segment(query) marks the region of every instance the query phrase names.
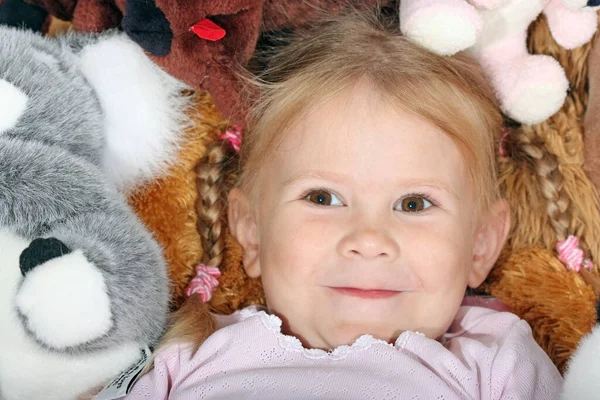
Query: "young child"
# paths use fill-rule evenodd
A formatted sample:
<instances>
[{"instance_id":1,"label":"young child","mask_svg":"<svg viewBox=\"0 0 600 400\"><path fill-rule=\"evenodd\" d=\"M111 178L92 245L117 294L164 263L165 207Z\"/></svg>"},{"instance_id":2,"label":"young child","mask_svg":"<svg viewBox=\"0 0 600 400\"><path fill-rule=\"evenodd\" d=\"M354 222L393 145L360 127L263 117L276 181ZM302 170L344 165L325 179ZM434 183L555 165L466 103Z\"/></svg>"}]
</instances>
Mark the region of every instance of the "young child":
<instances>
[{"instance_id":1,"label":"young child","mask_svg":"<svg viewBox=\"0 0 600 400\"><path fill-rule=\"evenodd\" d=\"M227 316L214 316L193 327L189 321L210 315L192 307L196 299L182 309L166 346L157 351L153 369L137 382L127 399L556 399L563 381L553 363L535 342L528 324L511 313L461 305L467 287L476 288L486 279L502 248L510 226L508 205L497 196L495 151L501 128L501 117L490 89L479 67L469 56L438 57L416 46L385 25L354 14L315 26L276 55L258 86L260 92L242 141L240 182L229 194L229 229L243 247L243 264L248 276L261 278L268 308L251 307ZM191 328L198 331L190 337L183 334Z\"/></svg>"}]
</instances>

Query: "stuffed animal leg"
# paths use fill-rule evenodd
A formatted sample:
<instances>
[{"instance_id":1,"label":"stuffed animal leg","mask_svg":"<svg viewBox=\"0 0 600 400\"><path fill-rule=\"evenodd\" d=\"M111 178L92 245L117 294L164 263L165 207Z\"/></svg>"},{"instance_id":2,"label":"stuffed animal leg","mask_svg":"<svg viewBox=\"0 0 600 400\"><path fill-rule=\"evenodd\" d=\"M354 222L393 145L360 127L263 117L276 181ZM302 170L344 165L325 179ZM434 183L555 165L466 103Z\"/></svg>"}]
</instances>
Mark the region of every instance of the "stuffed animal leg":
<instances>
[{"instance_id":1,"label":"stuffed animal leg","mask_svg":"<svg viewBox=\"0 0 600 400\"><path fill-rule=\"evenodd\" d=\"M566 96L568 84L565 74L558 62L548 56L528 54L526 43L528 26L543 12L547 17L552 35L561 46L570 49L580 46L590 40L596 30L597 17L591 5L597 5L595 0L402 0L400 7L400 22L403 33L417 43L438 54L449 55L468 49L476 56L483 66L496 92L497 97L504 112L513 119L528 124L538 123L548 118L560 109Z\"/></svg>"},{"instance_id":2,"label":"stuffed animal leg","mask_svg":"<svg viewBox=\"0 0 600 400\"><path fill-rule=\"evenodd\" d=\"M527 26L535 20L542 10L541 0L508 0L497 9L480 11L483 21L483 30L476 45L471 50L482 65L496 92L497 97L504 112L515 120L530 124L541 122L559 110L564 101L568 87L568 81L560 64L554 58L544 55L529 55L526 45Z\"/></svg>"},{"instance_id":3,"label":"stuffed animal leg","mask_svg":"<svg viewBox=\"0 0 600 400\"><path fill-rule=\"evenodd\" d=\"M548 0L543 12L547 17L549 27L552 35L558 44L567 49L574 49L590 41L592 38L597 28L597 15L593 8L587 7L588 0Z\"/></svg>"}]
</instances>

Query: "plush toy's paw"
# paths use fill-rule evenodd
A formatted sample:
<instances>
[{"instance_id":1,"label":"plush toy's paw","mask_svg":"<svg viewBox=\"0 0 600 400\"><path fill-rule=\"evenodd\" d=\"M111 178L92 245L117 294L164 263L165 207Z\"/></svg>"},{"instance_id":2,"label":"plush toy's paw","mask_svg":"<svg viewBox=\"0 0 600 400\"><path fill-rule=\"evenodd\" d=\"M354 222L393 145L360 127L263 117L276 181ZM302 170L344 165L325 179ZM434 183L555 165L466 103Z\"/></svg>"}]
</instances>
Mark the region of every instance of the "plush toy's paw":
<instances>
[{"instance_id":1,"label":"plush toy's paw","mask_svg":"<svg viewBox=\"0 0 600 400\"><path fill-rule=\"evenodd\" d=\"M509 66L505 65L495 70L492 74L495 87L503 109L512 119L528 124L535 124L545 120L557 112L563 105L569 85L566 76L559 63L554 59L548 56L537 55L524 57L520 63L516 61Z\"/></svg>"},{"instance_id":2,"label":"plush toy's paw","mask_svg":"<svg viewBox=\"0 0 600 400\"><path fill-rule=\"evenodd\" d=\"M103 276L99 269L87 259L81 250L71 252L60 240L52 239L36 239L20 255L20 267L24 278L16 296L16 306L23 319L26 329L40 342L52 348L61 349L80 345L98 338L106 334L112 326L112 317L107 289Z\"/></svg>"},{"instance_id":3,"label":"plush toy's paw","mask_svg":"<svg viewBox=\"0 0 600 400\"><path fill-rule=\"evenodd\" d=\"M451 55L471 47L476 43L478 35L482 27L482 21L478 11L466 3L461 3L462 7L438 6L416 10L402 18L401 25L402 33L421 46L439 55Z\"/></svg>"}]
</instances>

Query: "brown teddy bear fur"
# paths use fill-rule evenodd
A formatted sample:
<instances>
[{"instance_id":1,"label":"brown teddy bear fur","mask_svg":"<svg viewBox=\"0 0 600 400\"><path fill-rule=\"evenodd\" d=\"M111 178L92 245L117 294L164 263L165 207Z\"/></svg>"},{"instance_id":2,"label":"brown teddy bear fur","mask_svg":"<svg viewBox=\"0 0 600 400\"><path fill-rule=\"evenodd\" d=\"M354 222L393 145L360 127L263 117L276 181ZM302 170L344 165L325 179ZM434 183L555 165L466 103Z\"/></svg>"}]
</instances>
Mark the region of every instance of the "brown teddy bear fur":
<instances>
[{"instance_id":1,"label":"brown teddy bear fur","mask_svg":"<svg viewBox=\"0 0 600 400\"><path fill-rule=\"evenodd\" d=\"M589 56L588 69L589 98L584 120L585 134L584 159L585 157L584 169L597 188L600 187L600 51L592 51Z\"/></svg>"}]
</instances>

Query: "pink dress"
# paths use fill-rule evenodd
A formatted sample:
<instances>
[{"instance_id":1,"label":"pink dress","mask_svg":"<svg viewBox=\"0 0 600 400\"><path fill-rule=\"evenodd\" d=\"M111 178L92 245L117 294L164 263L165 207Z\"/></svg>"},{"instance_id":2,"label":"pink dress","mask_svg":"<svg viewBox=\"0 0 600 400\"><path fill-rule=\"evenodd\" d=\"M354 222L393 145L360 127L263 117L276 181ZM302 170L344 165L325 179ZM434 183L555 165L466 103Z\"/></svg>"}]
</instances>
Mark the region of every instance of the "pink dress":
<instances>
[{"instance_id":1,"label":"pink dress","mask_svg":"<svg viewBox=\"0 0 600 400\"><path fill-rule=\"evenodd\" d=\"M188 345L176 345L157 354L154 369L138 381L126 399L163 399L186 400L211 399L344 399L371 399L375 400L396 399L448 400L453 399L532 399L537 400L558 399L562 386L562 378L550 359L534 341L528 324L511 313L463 305L446 335L439 342L414 332L403 332L392 345L367 335L362 336L349 346L341 346L329 352L303 348L298 339L280 332L281 320L251 306L228 317L220 317L221 329L213 333L195 354Z\"/></svg>"}]
</instances>

